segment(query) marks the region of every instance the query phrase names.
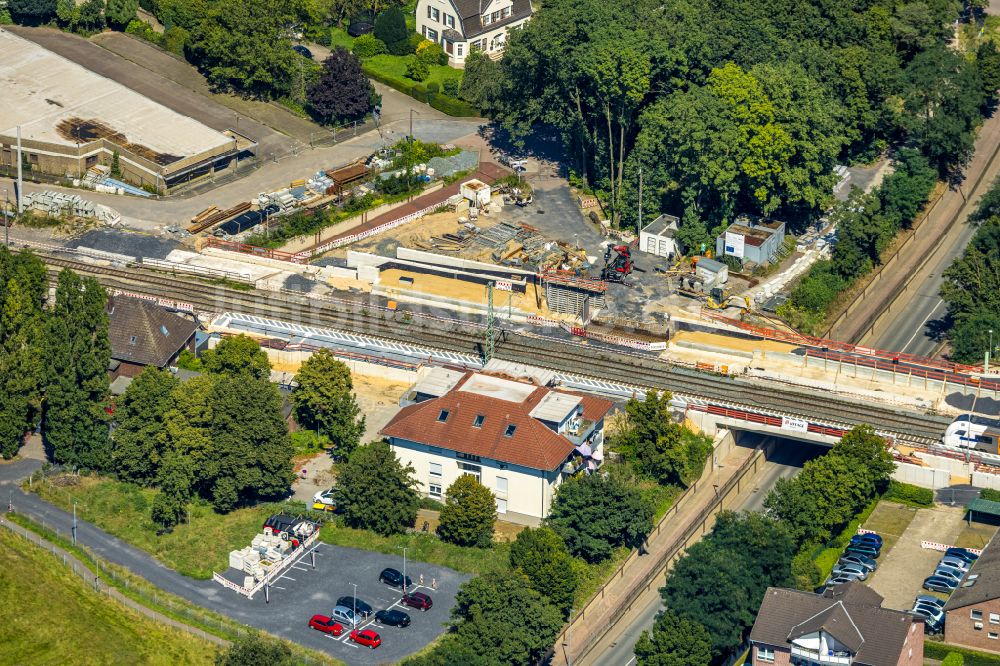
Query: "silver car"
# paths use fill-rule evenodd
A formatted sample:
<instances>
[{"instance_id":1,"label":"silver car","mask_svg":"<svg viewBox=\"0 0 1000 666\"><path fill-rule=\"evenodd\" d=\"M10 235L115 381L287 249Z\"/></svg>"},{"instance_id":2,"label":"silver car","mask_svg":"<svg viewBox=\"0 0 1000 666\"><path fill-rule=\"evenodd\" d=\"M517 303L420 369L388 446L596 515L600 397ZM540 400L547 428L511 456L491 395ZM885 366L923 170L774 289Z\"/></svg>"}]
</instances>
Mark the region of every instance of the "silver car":
<instances>
[{"instance_id":1,"label":"silver car","mask_svg":"<svg viewBox=\"0 0 1000 666\"><path fill-rule=\"evenodd\" d=\"M948 566L939 565L932 575L943 577L949 579L954 580L956 584L961 581L965 572Z\"/></svg>"},{"instance_id":2,"label":"silver car","mask_svg":"<svg viewBox=\"0 0 1000 666\"><path fill-rule=\"evenodd\" d=\"M946 556L941 559L939 566L946 566L954 568L964 572L968 571L971 565L961 558L950 556Z\"/></svg>"},{"instance_id":3,"label":"silver car","mask_svg":"<svg viewBox=\"0 0 1000 666\"><path fill-rule=\"evenodd\" d=\"M877 562L871 558L858 554L847 553L842 555L839 561L843 563L849 563L858 565L864 567L870 571L875 571L877 568Z\"/></svg>"},{"instance_id":4,"label":"silver car","mask_svg":"<svg viewBox=\"0 0 1000 666\"><path fill-rule=\"evenodd\" d=\"M868 576L869 571L865 566L849 563L838 563L832 570L832 576L843 575L853 575L861 580L865 580Z\"/></svg>"},{"instance_id":5,"label":"silver car","mask_svg":"<svg viewBox=\"0 0 1000 666\"><path fill-rule=\"evenodd\" d=\"M354 613L352 609L347 607L338 605L332 611L330 617L346 625L357 627L362 621L360 617Z\"/></svg>"}]
</instances>

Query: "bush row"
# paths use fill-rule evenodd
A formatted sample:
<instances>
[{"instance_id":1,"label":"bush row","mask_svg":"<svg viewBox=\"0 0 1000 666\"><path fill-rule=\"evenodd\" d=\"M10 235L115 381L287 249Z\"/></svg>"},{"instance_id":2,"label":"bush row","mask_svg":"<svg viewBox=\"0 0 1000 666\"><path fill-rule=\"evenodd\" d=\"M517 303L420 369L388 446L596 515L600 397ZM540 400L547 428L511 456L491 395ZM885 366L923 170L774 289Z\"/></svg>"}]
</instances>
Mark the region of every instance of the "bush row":
<instances>
[{"instance_id":1,"label":"bush row","mask_svg":"<svg viewBox=\"0 0 1000 666\"><path fill-rule=\"evenodd\" d=\"M964 656L964 666L1000 666L1000 655L992 655L973 651L934 641L926 640L924 646L924 657L932 659L942 660L950 653L956 653Z\"/></svg>"},{"instance_id":2,"label":"bush row","mask_svg":"<svg viewBox=\"0 0 1000 666\"><path fill-rule=\"evenodd\" d=\"M934 499L934 494L931 489L923 488L910 484L900 482L893 480L884 496L884 499L916 507L932 507Z\"/></svg>"},{"instance_id":3,"label":"bush row","mask_svg":"<svg viewBox=\"0 0 1000 666\"><path fill-rule=\"evenodd\" d=\"M448 96L436 91L437 84L433 82L428 84L418 83L388 75L376 69L365 63L362 68L369 77L395 89L451 116L458 117L479 117L479 111L469 103L459 99Z\"/></svg>"}]
</instances>

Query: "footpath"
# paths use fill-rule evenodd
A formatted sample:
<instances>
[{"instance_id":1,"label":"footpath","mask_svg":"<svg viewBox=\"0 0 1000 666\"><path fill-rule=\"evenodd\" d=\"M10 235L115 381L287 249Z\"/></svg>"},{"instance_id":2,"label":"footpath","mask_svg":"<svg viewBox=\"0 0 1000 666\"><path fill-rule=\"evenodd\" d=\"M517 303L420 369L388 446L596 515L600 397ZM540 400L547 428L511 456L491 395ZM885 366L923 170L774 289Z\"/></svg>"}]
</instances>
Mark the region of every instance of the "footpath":
<instances>
[{"instance_id":1,"label":"footpath","mask_svg":"<svg viewBox=\"0 0 1000 666\"><path fill-rule=\"evenodd\" d=\"M654 529L647 541L644 554L634 551L622 566L573 619L570 624L556 639L552 663L556 665L586 663L586 657L601 641L612 627L626 617L633 607L639 606L642 595L655 591L665 582L661 572L680 556L684 548L698 540L714 526L714 514L721 508L732 506L727 500L742 491L742 477L754 474L764 461L763 454L757 450L733 445L730 436L728 444L720 444L701 477L674 504Z\"/></svg>"},{"instance_id":2,"label":"footpath","mask_svg":"<svg viewBox=\"0 0 1000 666\"><path fill-rule=\"evenodd\" d=\"M960 235L955 233L964 219L962 214L976 198L978 193L989 187L992 180L985 175L994 172L994 160L1000 141L1000 113L985 121L976 139L974 155L967 168L965 183L949 189L925 211L924 218L918 220L910 236L893 256L888 259L871 278L870 282L856 298L834 321L830 328L822 337L851 342L859 341L872 327L880 315L907 284L917 267L941 245L953 243ZM905 308L899 307L896 312L903 312Z\"/></svg>"}]
</instances>

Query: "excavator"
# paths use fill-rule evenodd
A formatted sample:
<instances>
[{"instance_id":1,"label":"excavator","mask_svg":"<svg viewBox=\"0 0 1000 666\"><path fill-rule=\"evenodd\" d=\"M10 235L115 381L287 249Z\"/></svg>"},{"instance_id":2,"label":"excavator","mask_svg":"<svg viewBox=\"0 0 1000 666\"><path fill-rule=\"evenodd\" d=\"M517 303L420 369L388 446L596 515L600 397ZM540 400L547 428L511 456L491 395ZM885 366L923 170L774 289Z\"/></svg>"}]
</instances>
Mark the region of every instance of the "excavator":
<instances>
[{"instance_id":1,"label":"excavator","mask_svg":"<svg viewBox=\"0 0 1000 666\"><path fill-rule=\"evenodd\" d=\"M628 277L634 271L634 266L631 255L631 248L627 245L608 245L605 251L605 266L602 270L601 279L608 282L625 283ZM616 255L612 258L613 251Z\"/></svg>"},{"instance_id":2,"label":"excavator","mask_svg":"<svg viewBox=\"0 0 1000 666\"><path fill-rule=\"evenodd\" d=\"M744 314L752 311L750 300L747 296L726 296L722 288L716 287L711 289L710 293L705 300L705 304L709 309L718 310L722 310L732 306L739 306Z\"/></svg>"}]
</instances>

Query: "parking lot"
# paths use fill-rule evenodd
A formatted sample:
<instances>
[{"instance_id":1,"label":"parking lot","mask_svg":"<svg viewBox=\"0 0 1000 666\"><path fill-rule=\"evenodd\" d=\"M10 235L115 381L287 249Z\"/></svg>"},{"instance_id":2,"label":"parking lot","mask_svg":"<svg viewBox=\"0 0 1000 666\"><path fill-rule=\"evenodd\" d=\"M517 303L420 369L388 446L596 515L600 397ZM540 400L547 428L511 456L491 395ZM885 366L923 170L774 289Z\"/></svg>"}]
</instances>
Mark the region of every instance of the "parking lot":
<instances>
[{"instance_id":1,"label":"parking lot","mask_svg":"<svg viewBox=\"0 0 1000 666\"><path fill-rule=\"evenodd\" d=\"M349 664L372 664L395 663L424 647L445 630L458 587L470 577L445 568L407 560L406 573L413 581L410 591L424 592L433 599L433 607L425 612L399 605L401 591L378 582L379 574L386 567L403 570L403 556L374 553L320 543L293 564L270 588L266 599L263 590L248 600L215 584L226 599L226 613L294 642L325 652ZM354 584L357 584L357 598L371 605L375 611L392 608L403 610L411 617L411 624L405 628L380 625L372 618L362 623L358 628L374 629L382 638L381 646L373 650L350 641L348 626L340 637L328 636L310 628L306 625L313 614L329 615L338 597L354 595Z\"/></svg>"}]
</instances>

